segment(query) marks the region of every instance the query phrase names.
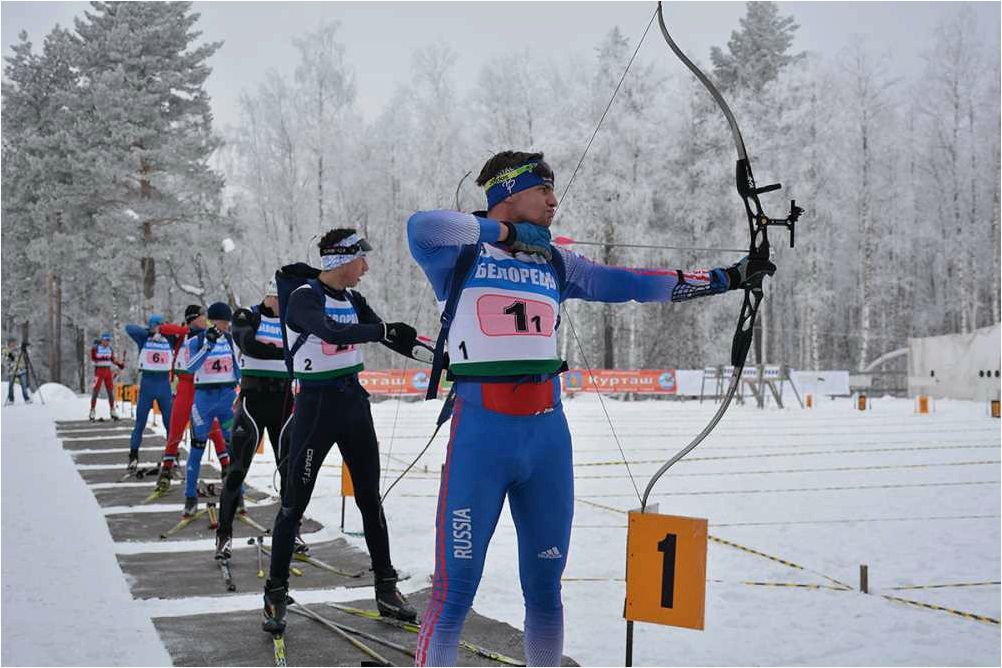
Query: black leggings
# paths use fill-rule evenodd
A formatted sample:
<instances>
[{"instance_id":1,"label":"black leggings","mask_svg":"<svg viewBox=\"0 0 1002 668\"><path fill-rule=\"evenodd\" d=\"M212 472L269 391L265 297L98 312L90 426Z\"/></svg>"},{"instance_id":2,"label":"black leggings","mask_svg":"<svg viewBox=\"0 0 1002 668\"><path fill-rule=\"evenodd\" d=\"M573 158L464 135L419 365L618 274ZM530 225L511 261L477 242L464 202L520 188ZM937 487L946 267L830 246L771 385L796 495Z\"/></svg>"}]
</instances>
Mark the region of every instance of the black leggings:
<instances>
[{"instance_id":1,"label":"black leggings","mask_svg":"<svg viewBox=\"0 0 1002 668\"><path fill-rule=\"evenodd\" d=\"M356 503L361 513L366 541L373 570L377 573L384 573L392 569L386 523L382 513L379 494L380 468L378 445L367 394L354 378L333 387L314 388L304 387L297 396L289 443L287 476L282 498L282 506L274 523L270 572L271 583L287 583L296 530L309 503L322 463L335 442L351 474Z\"/></svg>"},{"instance_id":2,"label":"black leggings","mask_svg":"<svg viewBox=\"0 0 1002 668\"><path fill-rule=\"evenodd\" d=\"M230 446L230 465L220 501L220 532L232 533L232 526L242 485L245 479L260 439L266 430L279 467L280 490L284 490L286 477L286 466L282 459L283 442L288 443L291 427L285 425L292 412L292 394L279 384L274 389L249 389L242 387L238 399Z\"/></svg>"}]
</instances>

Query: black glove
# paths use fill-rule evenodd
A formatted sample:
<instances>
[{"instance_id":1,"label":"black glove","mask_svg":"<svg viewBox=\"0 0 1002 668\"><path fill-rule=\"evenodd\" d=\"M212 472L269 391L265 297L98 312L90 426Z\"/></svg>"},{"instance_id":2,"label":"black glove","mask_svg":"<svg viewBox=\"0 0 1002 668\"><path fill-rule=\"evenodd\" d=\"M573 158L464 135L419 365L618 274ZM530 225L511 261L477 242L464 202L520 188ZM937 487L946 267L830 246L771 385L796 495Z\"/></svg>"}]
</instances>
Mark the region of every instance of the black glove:
<instances>
[{"instance_id":1,"label":"black glove","mask_svg":"<svg viewBox=\"0 0 1002 668\"><path fill-rule=\"evenodd\" d=\"M384 340L389 347L403 354L410 355L417 338L417 331L411 326L402 322L384 323Z\"/></svg>"},{"instance_id":2,"label":"black glove","mask_svg":"<svg viewBox=\"0 0 1002 668\"><path fill-rule=\"evenodd\" d=\"M205 336L206 341L214 345L223 333L214 326L207 329Z\"/></svg>"},{"instance_id":3,"label":"black glove","mask_svg":"<svg viewBox=\"0 0 1002 668\"><path fill-rule=\"evenodd\" d=\"M728 289L732 290L749 286L761 281L766 275L771 276L776 272L777 266L767 258L762 258L751 256L744 256L739 262L725 270L729 280Z\"/></svg>"}]
</instances>

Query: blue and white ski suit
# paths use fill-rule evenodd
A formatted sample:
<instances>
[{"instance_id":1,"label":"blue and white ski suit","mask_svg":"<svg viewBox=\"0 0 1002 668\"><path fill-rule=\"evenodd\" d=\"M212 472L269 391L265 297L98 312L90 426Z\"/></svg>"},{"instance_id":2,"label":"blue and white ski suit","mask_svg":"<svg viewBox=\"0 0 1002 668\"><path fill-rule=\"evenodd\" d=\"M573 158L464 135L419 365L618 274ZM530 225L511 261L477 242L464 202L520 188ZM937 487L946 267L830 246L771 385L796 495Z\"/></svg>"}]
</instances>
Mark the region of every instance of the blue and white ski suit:
<instances>
[{"instance_id":1,"label":"blue and white ski suit","mask_svg":"<svg viewBox=\"0 0 1002 668\"><path fill-rule=\"evenodd\" d=\"M191 416L192 432L191 450L186 464L186 497L196 496L200 464L213 419L217 419L228 449L234 417L233 405L236 397L236 387L241 375L231 335L225 332L212 345L205 336L205 332L201 332L187 343L188 359L187 372L194 374L195 392ZM228 456L226 462L220 461L221 465L228 465Z\"/></svg>"},{"instance_id":2,"label":"blue and white ski suit","mask_svg":"<svg viewBox=\"0 0 1002 668\"><path fill-rule=\"evenodd\" d=\"M567 558L574 504L571 436L562 410L556 332L560 303L569 298L600 302L668 302L724 292L728 282L724 270L691 272L623 268L601 265L561 248L552 248L564 265L563 275L540 255L512 254L499 243L500 222L455 211L428 211L415 213L407 223L410 251L430 281L441 308L448 296L454 267L464 245L476 244L480 252L463 287L449 331L448 346L457 392L436 517L435 570L432 595L422 621L416 656L416 665L455 665L459 637L482 574L487 548L507 496L518 537L519 572L525 605L525 651L528 665L559 665L564 640L560 580Z\"/></svg>"},{"instance_id":3,"label":"blue and white ski suit","mask_svg":"<svg viewBox=\"0 0 1002 668\"><path fill-rule=\"evenodd\" d=\"M170 370L175 340L173 336L151 335L149 329L138 325L126 325L125 331L132 338L139 348L139 365L141 376L135 425L130 440L130 449L135 452L140 448L143 433L153 401L156 400L162 416L165 434L169 427L172 402L172 394L170 380Z\"/></svg>"}]
</instances>

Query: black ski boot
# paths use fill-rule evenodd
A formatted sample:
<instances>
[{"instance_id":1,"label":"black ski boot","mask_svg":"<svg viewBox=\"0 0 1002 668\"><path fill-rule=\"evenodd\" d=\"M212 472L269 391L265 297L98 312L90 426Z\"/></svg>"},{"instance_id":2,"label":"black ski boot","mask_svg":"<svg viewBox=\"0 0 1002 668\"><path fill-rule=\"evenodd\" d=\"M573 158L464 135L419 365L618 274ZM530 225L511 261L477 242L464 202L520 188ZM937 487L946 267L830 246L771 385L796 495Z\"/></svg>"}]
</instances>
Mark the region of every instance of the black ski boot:
<instances>
[{"instance_id":1,"label":"black ski boot","mask_svg":"<svg viewBox=\"0 0 1002 668\"><path fill-rule=\"evenodd\" d=\"M284 633L286 625L286 614L288 602L288 583L279 583L273 584L271 580L267 580L264 590L264 602L262 628L266 633L277 634Z\"/></svg>"},{"instance_id":2,"label":"black ski boot","mask_svg":"<svg viewBox=\"0 0 1002 668\"><path fill-rule=\"evenodd\" d=\"M198 499L196 495L191 497L185 497L184 511L183 512L182 517L191 517L195 515L197 511Z\"/></svg>"},{"instance_id":3,"label":"black ski boot","mask_svg":"<svg viewBox=\"0 0 1002 668\"><path fill-rule=\"evenodd\" d=\"M216 546L215 559L220 560L227 560L231 558L232 540L232 536L230 532L225 532L221 529L218 529L216 533Z\"/></svg>"},{"instance_id":4,"label":"black ski boot","mask_svg":"<svg viewBox=\"0 0 1002 668\"><path fill-rule=\"evenodd\" d=\"M138 449L133 450L130 449L128 456L127 470L135 471L138 467L139 459L139 453Z\"/></svg>"},{"instance_id":5,"label":"black ski boot","mask_svg":"<svg viewBox=\"0 0 1002 668\"><path fill-rule=\"evenodd\" d=\"M375 587L377 608L382 616L394 618L406 622L414 623L417 619L417 613L414 608L410 606L407 600L399 591L396 586L398 579L397 572L392 568L387 571L375 573Z\"/></svg>"}]
</instances>

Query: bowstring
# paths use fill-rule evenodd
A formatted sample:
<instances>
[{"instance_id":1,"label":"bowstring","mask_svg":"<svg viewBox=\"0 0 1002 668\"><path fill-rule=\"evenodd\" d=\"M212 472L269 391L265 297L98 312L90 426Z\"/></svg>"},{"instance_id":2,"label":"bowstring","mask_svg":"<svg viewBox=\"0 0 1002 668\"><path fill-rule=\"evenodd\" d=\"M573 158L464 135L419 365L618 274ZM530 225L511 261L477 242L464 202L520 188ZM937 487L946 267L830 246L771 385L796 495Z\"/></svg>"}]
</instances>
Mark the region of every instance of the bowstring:
<instances>
[{"instance_id":1,"label":"bowstring","mask_svg":"<svg viewBox=\"0 0 1002 668\"><path fill-rule=\"evenodd\" d=\"M384 501L392 490L412 469L428 450L438 433L442 425L438 424L431 437L420 452L405 468L402 472L381 495L380 502L381 508ZM380 485L380 489L385 486L395 433L401 398L404 388L402 384L397 397L397 405L393 425L391 429L391 437L382 479ZM468 170L463 176L457 185L454 195L454 207L457 212L461 212L460 199L460 192L466 179L472 174L472 170ZM415 324L423 309L424 302L420 300L415 319Z\"/></svg>"},{"instance_id":2,"label":"bowstring","mask_svg":"<svg viewBox=\"0 0 1002 668\"><path fill-rule=\"evenodd\" d=\"M561 310L570 327L571 333L583 361L591 382L598 389L597 393L600 404L639 502L643 503L642 496L619 437L605 403L600 385L595 380L594 373L579 337L568 308L562 302ZM652 15L607 104L558 201L557 212L561 211L561 205L582 165L595 139L623 84L628 73L634 62L657 15L656 10Z\"/></svg>"},{"instance_id":3,"label":"bowstring","mask_svg":"<svg viewBox=\"0 0 1002 668\"><path fill-rule=\"evenodd\" d=\"M406 389L406 384L401 382L399 389L395 394L396 404L389 442L386 455L386 459L382 473L382 479L380 482L380 490L384 487L388 476L390 463L392 458L393 447L402 399L404 393ZM419 298L418 304L413 321L416 330L418 325L420 316L424 307L424 300ZM391 369L397 372L397 361L395 358ZM401 381L403 381L404 374L401 372ZM404 367L402 367L398 370L403 371Z\"/></svg>"}]
</instances>

